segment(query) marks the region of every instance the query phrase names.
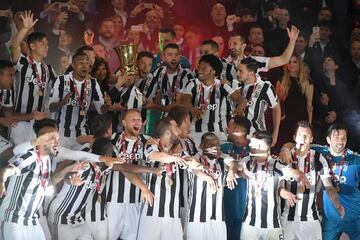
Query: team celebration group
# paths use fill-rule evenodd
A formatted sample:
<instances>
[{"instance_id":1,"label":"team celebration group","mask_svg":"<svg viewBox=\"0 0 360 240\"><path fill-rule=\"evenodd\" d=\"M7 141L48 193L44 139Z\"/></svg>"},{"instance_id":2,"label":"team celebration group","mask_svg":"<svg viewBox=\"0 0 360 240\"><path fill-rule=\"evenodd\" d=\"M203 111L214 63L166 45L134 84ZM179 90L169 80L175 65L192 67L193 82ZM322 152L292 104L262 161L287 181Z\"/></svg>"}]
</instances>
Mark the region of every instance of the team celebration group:
<instances>
[{"instance_id":1,"label":"team celebration group","mask_svg":"<svg viewBox=\"0 0 360 240\"><path fill-rule=\"evenodd\" d=\"M107 83L99 81L101 66L108 67L107 61L100 62L89 32L85 33L85 44L71 55L71 63L64 72L55 71L47 61L51 38L46 34L32 30L38 21L31 11L25 11L19 16L21 25L11 42L11 61L0 60L0 102L3 113L0 124L9 129L0 140L0 239L9 240L34 239L85 240L161 240L180 239L249 240L339 239L343 233L351 240L360 239L360 155L347 148L350 133L347 126L331 119L333 115L330 110L321 142L314 142L312 99L314 86L301 75L294 79L293 72L306 74L302 61L294 52L295 45L302 36L294 25L286 29L288 43L278 56L266 57L247 50L246 39L239 33L230 34L227 43L231 55L226 58L221 57L219 43L213 39L204 39L200 44L197 62L189 62L182 54L182 45L175 39L176 33L172 28L160 28L159 33L159 55L148 51L119 52L120 67ZM274 85L265 79L268 70L288 66L283 79ZM324 57L324 68L331 82L337 60L334 55ZM284 98L293 99L293 104L283 106ZM133 50L135 45L127 44L120 49ZM133 58L133 62L127 63L120 58ZM106 19L101 23L104 28L111 20ZM297 111L303 117L299 119L293 116Z\"/></svg>"}]
</instances>

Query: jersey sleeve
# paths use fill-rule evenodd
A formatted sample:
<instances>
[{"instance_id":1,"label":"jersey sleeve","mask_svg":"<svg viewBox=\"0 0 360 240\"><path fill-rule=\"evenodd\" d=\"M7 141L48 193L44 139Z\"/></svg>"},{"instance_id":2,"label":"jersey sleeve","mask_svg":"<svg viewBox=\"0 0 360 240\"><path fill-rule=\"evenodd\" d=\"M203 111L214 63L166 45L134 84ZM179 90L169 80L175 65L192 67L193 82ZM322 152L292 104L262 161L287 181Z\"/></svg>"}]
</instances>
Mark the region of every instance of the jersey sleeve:
<instances>
[{"instance_id":1,"label":"jersey sleeve","mask_svg":"<svg viewBox=\"0 0 360 240\"><path fill-rule=\"evenodd\" d=\"M267 57L251 56L251 58L253 58L257 63L258 71L257 69L258 74L260 72L267 72L269 69L268 68L270 60L270 59L271 58Z\"/></svg>"},{"instance_id":2,"label":"jersey sleeve","mask_svg":"<svg viewBox=\"0 0 360 240\"><path fill-rule=\"evenodd\" d=\"M156 144L147 144L149 145L145 145L144 155L146 163L147 162L151 162L150 157L149 159L150 154L154 152L158 152L160 151L158 145Z\"/></svg>"},{"instance_id":3,"label":"jersey sleeve","mask_svg":"<svg viewBox=\"0 0 360 240\"><path fill-rule=\"evenodd\" d=\"M185 87L183 91L184 94L188 94L192 95L193 94L193 90L195 86L195 81L190 81Z\"/></svg>"},{"instance_id":4,"label":"jersey sleeve","mask_svg":"<svg viewBox=\"0 0 360 240\"><path fill-rule=\"evenodd\" d=\"M266 93L266 101L270 108L274 108L278 103L279 102L274 88L272 84L268 82L269 86Z\"/></svg>"},{"instance_id":5,"label":"jersey sleeve","mask_svg":"<svg viewBox=\"0 0 360 240\"><path fill-rule=\"evenodd\" d=\"M52 103L56 103L60 101L63 97L63 93L61 93L61 89L64 89L64 81L61 82L60 78L58 76L55 81L53 85L53 87L50 94L49 101L49 106Z\"/></svg>"},{"instance_id":6,"label":"jersey sleeve","mask_svg":"<svg viewBox=\"0 0 360 240\"><path fill-rule=\"evenodd\" d=\"M72 150L62 147L60 147L57 156L55 157L55 161L59 162L64 160L83 161L88 160L86 161L95 162L99 162L100 160L99 161L100 156L95 154L83 151L78 151Z\"/></svg>"},{"instance_id":7,"label":"jersey sleeve","mask_svg":"<svg viewBox=\"0 0 360 240\"><path fill-rule=\"evenodd\" d=\"M324 155L320 154L318 161L318 163L316 163L316 170L318 173L321 179L324 181L325 178L327 178L331 177L330 172L330 168Z\"/></svg>"},{"instance_id":8,"label":"jersey sleeve","mask_svg":"<svg viewBox=\"0 0 360 240\"><path fill-rule=\"evenodd\" d=\"M9 165L14 167L15 169L15 174L18 175L29 170L31 170L30 167L35 163L36 159L31 152L26 152L26 153L16 156L15 156L9 160Z\"/></svg>"},{"instance_id":9,"label":"jersey sleeve","mask_svg":"<svg viewBox=\"0 0 360 240\"><path fill-rule=\"evenodd\" d=\"M104 105L104 101L103 94L102 94L100 86L96 80L94 78L95 86L93 90L94 91L92 97L92 102L93 102L95 107L98 114L102 114L101 111L101 107Z\"/></svg>"}]
</instances>

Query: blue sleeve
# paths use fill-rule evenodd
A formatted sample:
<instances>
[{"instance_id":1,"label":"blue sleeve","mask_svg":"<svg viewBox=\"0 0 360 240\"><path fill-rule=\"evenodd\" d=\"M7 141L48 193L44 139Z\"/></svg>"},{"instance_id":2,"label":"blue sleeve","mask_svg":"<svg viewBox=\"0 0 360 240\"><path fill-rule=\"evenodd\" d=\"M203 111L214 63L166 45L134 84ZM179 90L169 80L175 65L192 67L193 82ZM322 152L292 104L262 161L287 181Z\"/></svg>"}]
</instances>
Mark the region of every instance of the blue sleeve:
<instances>
[{"instance_id":1,"label":"blue sleeve","mask_svg":"<svg viewBox=\"0 0 360 240\"><path fill-rule=\"evenodd\" d=\"M328 148L327 146L315 144L311 144L311 149L312 149L317 152L321 154L325 155L329 153Z\"/></svg>"},{"instance_id":2,"label":"blue sleeve","mask_svg":"<svg viewBox=\"0 0 360 240\"><path fill-rule=\"evenodd\" d=\"M231 152L231 144L229 143L224 143L220 145L221 152L227 154L230 152Z\"/></svg>"},{"instance_id":3,"label":"blue sleeve","mask_svg":"<svg viewBox=\"0 0 360 240\"><path fill-rule=\"evenodd\" d=\"M180 63L183 68L190 68L190 63L188 59L186 57L182 56L181 55Z\"/></svg>"}]
</instances>

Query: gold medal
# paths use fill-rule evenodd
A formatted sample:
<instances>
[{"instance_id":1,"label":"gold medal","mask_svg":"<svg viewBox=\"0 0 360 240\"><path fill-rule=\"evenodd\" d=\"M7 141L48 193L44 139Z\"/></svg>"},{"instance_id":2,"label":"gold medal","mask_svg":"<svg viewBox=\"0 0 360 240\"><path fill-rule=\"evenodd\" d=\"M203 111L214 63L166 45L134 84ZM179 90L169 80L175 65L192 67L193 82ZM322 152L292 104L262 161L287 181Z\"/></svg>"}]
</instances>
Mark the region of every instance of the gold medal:
<instances>
[{"instance_id":1,"label":"gold medal","mask_svg":"<svg viewBox=\"0 0 360 240\"><path fill-rule=\"evenodd\" d=\"M80 110L80 115L83 116L85 115L85 111L84 110Z\"/></svg>"},{"instance_id":2,"label":"gold medal","mask_svg":"<svg viewBox=\"0 0 360 240\"><path fill-rule=\"evenodd\" d=\"M257 198L261 196L261 191L256 191L255 194L256 199Z\"/></svg>"},{"instance_id":3,"label":"gold medal","mask_svg":"<svg viewBox=\"0 0 360 240\"><path fill-rule=\"evenodd\" d=\"M299 191L302 193L306 192L304 191L306 190L304 185L301 185Z\"/></svg>"},{"instance_id":4,"label":"gold medal","mask_svg":"<svg viewBox=\"0 0 360 240\"><path fill-rule=\"evenodd\" d=\"M338 184L336 187L336 191L339 192L340 190L340 186Z\"/></svg>"},{"instance_id":5,"label":"gold medal","mask_svg":"<svg viewBox=\"0 0 360 240\"><path fill-rule=\"evenodd\" d=\"M101 203L101 197L102 196L98 195L97 202L100 203Z\"/></svg>"},{"instance_id":6,"label":"gold medal","mask_svg":"<svg viewBox=\"0 0 360 240\"><path fill-rule=\"evenodd\" d=\"M40 89L38 92L38 96L43 96L43 91Z\"/></svg>"}]
</instances>

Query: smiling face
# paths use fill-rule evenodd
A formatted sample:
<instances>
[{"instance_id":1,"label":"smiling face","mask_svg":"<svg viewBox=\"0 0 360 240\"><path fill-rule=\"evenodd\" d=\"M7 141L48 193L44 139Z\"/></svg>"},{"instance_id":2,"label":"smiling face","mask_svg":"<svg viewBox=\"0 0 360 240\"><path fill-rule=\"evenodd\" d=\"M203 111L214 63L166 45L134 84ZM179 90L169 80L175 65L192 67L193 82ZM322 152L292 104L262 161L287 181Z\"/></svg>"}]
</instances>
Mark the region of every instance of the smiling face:
<instances>
[{"instance_id":1,"label":"smiling face","mask_svg":"<svg viewBox=\"0 0 360 240\"><path fill-rule=\"evenodd\" d=\"M209 63L205 62L200 62L198 66L198 77L200 81L204 83L209 80L214 79L216 72L211 66Z\"/></svg>"},{"instance_id":2,"label":"smiling face","mask_svg":"<svg viewBox=\"0 0 360 240\"><path fill-rule=\"evenodd\" d=\"M127 113L122 121L122 123L124 127L126 135L132 137L137 137L140 133L142 125L142 121L140 113L136 111L132 111Z\"/></svg>"},{"instance_id":3,"label":"smiling face","mask_svg":"<svg viewBox=\"0 0 360 240\"><path fill-rule=\"evenodd\" d=\"M46 141L42 141L45 143L39 147L43 148L42 149L44 154L49 155L55 156L57 153L58 152L60 143L59 142L59 136L58 129L53 127L47 126L48 127L44 127L39 130L38 135L42 138L46 139Z\"/></svg>"},{"instance_id":4,"label":"smiling face","mask_svg":"<svg viewBox=\"0 0 360 240\"><path fill-rule=\"evenodd\" d=\"M347 134L345 130L341 129L339 130L333 130L330 135L330 137L327 137L327 142L330 146L331 151L337 155L337 156L341 155L344 151L346 146L347 140Z\"/></svg>"},{"instance_id":5,"label":"smiling face","mask_svg":"<svg viewBox=\"0 0 360 240\"><path fill-rule=\"evenodd\" d=\"M292 56L290 59L288 64L287 65L287 70L291 73L298 73L300 68L300 64L298 60L295 56Z\"/></svg>"}]
</instances>

